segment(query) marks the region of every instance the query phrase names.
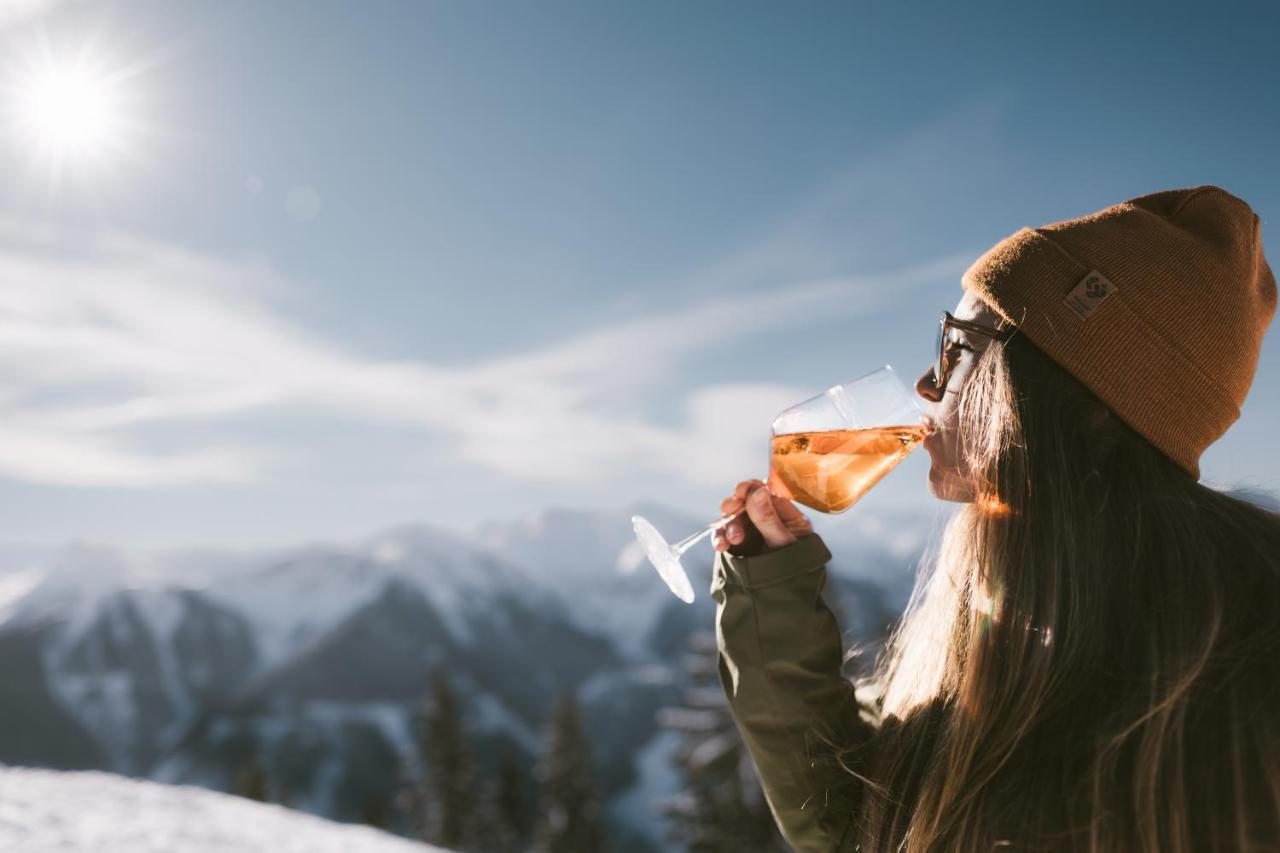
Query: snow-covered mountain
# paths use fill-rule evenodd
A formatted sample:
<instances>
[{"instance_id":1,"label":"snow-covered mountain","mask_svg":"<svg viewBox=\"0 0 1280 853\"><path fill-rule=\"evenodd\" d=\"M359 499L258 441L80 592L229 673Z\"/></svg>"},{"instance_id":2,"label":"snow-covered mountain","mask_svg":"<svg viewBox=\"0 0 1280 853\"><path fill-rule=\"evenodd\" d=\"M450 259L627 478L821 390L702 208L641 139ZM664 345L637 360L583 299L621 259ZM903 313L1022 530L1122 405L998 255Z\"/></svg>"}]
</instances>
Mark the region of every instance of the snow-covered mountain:
<instances>
[{"instance_id":1,"label":"snow-covered mountain","mask_svg":"<svg viewBox=\"0 0 1280 853\"><path fill-rule=\"evenodd\" d=\"M477 533L478 545L486 551L517 561L538 586L559 601L571 620L586 631L607 637L629 657L640 658L668 651L652 644L667 612L684 610L653 572L635 540L630 517L642 513L673 541L701 527L701 520L659 506L647 504L613 512L592 512L550 509L513 522L485 524ZM702 605L693 609L701 617L707 616L712 552L708 539L696 545L683 560Z\"/></svg>"},{"instance_id":2,"label":"snow-covered mountain","mask_svg":"<svg viewBox=\"0 0 1280 853\"><path fill-rule=\"evenodd\" d=\"M7 675L0 689L0 761L63 768L94 768L229 791L250 763L263 765L281 801L340 820L356 820L371 802L390 802L406 775L415 772L414 717L434 668L444 667L464 699L482 766L512 755L528 774L541 749L545 717L558 695L575 690L582 705L605 798L633 804L652 783L656 709L676 699L681 679L680 661L691 631L711 625L709 541L700 542L685 557L699 600L687 607L669 593L634 545L629 516L640 511L675 539L706 522L656 505L596 511L547 510L516 521L483 525L472 537L415 524L396 526L353 542L225 554L210 550L137 555L82 542L49 551L22 550L20 560L0 567L0 663ZM865 520L822 531L832 548L835 597L853 637L879 630L904 596L927 524L907 518ZM639 833L634 850L657 848L654 819L630 807L611 812Z\"/></svg>"},{"instance_id":3,"label":"snow-covered mountain","mask_svg":"<svg viewBox=\"0 0 1280 853\"><path fill-rule=\"evenodd\" d=\"M0 849L25 853L261 853L268 850L278 853L447 853L440 848L414 842L368 827L345 825L277 806L189 786L169 786L96 771L68 772L0 766Z\"/></svg>"}]
</instances>

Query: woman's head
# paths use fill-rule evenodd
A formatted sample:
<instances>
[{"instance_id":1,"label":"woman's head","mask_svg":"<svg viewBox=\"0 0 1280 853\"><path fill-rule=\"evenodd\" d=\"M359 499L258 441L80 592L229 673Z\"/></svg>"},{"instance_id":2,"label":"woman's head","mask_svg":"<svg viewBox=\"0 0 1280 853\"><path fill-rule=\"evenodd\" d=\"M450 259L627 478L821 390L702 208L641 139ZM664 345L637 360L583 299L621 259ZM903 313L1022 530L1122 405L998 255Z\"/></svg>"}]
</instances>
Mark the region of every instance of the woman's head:
<instances>
[{"instance_id":1,"label":"woman's head","mask_svg":"<svg viewBox=\"0 0 1280 853\"><path fill-rule=\"evenodd\" d=\"M1094 419L1121 420L1197 480L1200 454L1238 418L1259 360L1262 340L1277 309L1277 284L1262 251L1259 218L1244 201L1217 187L1203 186L1144 195L1085 216L1018 231L995 245L966 270L961 280L965 290L954 316L990 328L1012 328L1089 390ZM938 429L926 444L933 460L929 487L938 498L973 501L975 488L965 470L971 460L961 452L959 384L992 340L985 335L959 330L956 369L946 389L938 389L927 372L917 383L917 391L930 402Z\"/></svg>"},{"instance_id":2,"label":"woman's head","mask_svg":"<svg viewBox=\"0 0 1280 853\"><path fill-rule=\"evenodd\" d=\"M982 326L986 331L962 328L948 329L943 358L948 361L944 386L938 382L936 365L925 370L915 382L916 393L927 401L927 419L932 427L923 444L931 458L928 487L934 496L946 501L971 502L978 498L999 499L989 483L984 484L981 472L993 451L1000 450L1001 442L1018 441L1018 429L1001 428L995 413L996 406L1011 389L1008 376L1001 376L1001 360L995 360L971 393L960 393L990 347L1003 345L1002 337L1015 337L1018 331L974 291L966 291L952 313L954 319ZM1097 397L1065 374L1057 377L1072 405L1072 411L1082 413L1081 425L1087 429L1091 445L1111 446L1115 440L1105 435L1112 413ZM1004 411L1014 415L1013 407L1007 404ZM1091 449L1089 459L1097 454Z\"/></svg>"}]
</instances>

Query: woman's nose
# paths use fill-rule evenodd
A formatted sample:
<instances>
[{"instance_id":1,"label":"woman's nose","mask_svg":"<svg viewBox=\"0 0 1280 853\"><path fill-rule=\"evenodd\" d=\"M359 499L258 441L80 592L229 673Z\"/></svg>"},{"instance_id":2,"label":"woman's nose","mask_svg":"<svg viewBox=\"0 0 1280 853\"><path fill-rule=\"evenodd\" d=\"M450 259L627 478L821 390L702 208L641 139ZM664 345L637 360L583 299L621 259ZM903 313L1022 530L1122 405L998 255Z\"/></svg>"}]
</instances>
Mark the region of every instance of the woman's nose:
<instances>
[{"instance_id":1,"label":"woman's nose","mask_svg":"<svg viewBox=\"0 0 1280 853\"><path fill-rule=\"evenodd\" d=\"M915 390L921 397L931 402L939 402L943 395L942 389L937 388L934 379L934 368L931 366L925 370L917 380L915 384Z\"/></svg>"}]
</instances>

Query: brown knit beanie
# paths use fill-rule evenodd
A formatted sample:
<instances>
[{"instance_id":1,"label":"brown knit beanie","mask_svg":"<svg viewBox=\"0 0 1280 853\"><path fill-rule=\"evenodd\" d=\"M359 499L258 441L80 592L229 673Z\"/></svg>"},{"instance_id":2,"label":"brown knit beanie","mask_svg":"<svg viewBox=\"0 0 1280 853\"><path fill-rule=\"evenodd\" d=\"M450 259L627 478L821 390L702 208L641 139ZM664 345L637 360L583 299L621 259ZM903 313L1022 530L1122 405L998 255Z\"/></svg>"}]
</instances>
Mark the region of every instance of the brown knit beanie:
<instances>
[{"instance_id":1,"label":"brown knit beanie","mask_svg":"<svg viewBox=\"0 0 1280 853\"><path fill-rule=\"evenodd\" d=\"M1263 337L1277 308L1277 284L1262 251L1259 218L1244 201L1214 185L1156 192L1123 202L1085 216L1015 232L985 253L962 275L962 287L973 291L1045 353L1084 384L1119 417L1198 480L1200 456L1238 417L1257 367Z\"/></svg>"}]
</instances>

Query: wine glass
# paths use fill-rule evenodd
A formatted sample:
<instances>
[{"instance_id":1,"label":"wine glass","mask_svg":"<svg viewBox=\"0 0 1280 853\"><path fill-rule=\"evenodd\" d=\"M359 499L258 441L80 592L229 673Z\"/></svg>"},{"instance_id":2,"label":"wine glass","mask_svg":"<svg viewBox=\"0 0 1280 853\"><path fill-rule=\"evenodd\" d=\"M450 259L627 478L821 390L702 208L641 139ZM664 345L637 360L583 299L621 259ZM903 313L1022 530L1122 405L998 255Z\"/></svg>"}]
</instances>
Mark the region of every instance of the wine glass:
<instances>
[{"instance_id":1,"label":"wine glass","mask_svg":"<svg viewBox=\"0 0 1280 853\"><path fill-rule=\"evenodd\" d=\"M923 418L925 411L915 394L908 389L889 364L785 409L772 422L768 486L771 492L823 513L834 514L844 512L920 444L928 430ZM651 522L638 515L631 516L634 532L644 552L676 597L691 604L695 593L679 558L694 544L740 514L723 516L671 545Z\"/></svg>"}]
</instances>

